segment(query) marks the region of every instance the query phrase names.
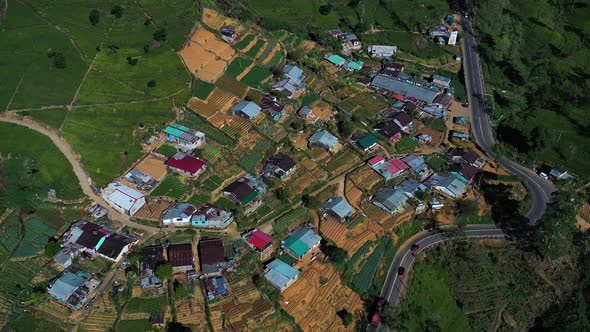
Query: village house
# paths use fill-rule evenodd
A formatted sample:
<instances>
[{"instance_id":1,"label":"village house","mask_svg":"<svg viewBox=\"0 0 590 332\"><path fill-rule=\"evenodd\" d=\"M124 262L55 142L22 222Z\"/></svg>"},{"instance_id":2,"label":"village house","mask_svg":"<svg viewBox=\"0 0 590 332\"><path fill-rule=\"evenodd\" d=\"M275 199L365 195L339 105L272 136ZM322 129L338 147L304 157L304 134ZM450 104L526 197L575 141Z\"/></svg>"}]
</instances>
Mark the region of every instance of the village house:
<instances>
[{"instance_id":1,"label":"village house","mask_svg":"<svg viewBox=\"0 0 590 332\"><path fill-rule=\"evenodd\" d=\"M71 269L66 271L49 286L48 292L51 297L68 306L75 309L81 309L89 299L89 297L99 285L100 281L93 278L91 274L86 272Z\"/></svg>"},{"instance_id":2,"label":"village house","mask_svg":"<svg viewBox=\"0 0 590 332\"><path fill-rule=\"evenodd\" d=\"M330 55L326 55L323 59L337 67L342 68L346 65L347 62L346 59L336 54L332 54Z\"/></svg>"},{"instance_id":3,"label":"village house","mask_svg":"<svg viewBox=\"0 0 590 332\"><path fill-rule=\"evenodd\" d=\"M460 140L461 141L468 141L470 138L469 134L453 130L452 132L451 130L451 138Z\"/></svg>"},{"instance_id":4,"label":"village house","mask_svg":"<svg viewBox=\"0 0 590 332\"><path fill-rule=\"evenodd\" d=\"M224 196L231 200L235 203L243 206L247 205L256 199L260 195L266 192L267 187L262 180L253 176L249 174L247 174L239 179L235 181L223 189Z\"/></svg>"},{"instance_id":5,"label":"village house","mask_svg":"<svg viewBox=\"0 0 590 332\"><path fill-rule=\"evenodd\" d=\"M133 189L118 182L113 182L106 187L102 192L102 196L109 205L119 212L129 216L133 216L145 203L145 196L141 193Z\"/></svg>"},{"instance_id":6,"label":"village house","mask_svg":"<svg viewBox=\"0 0 590 332\"><path fill-rule=\"evenodd\" d=\"M468 184L472 184L476 175L477 175L479 169L467 163L461 164L453 164L449 166L448 172L462 181Z\"/></svg>"},{"instance_id":7,"label":"village house","mask_svg":"<svg viewBox=\"0 0 590 332\"><path fill-rule=\"evenodd\" d=\"M273 84L272 89L276 91L282 91L286 93L288 98L293 98L297 94L299 94L305 91L304 75L303 70L296 66L288 64L284 66L283 70L284 78Z\"/></svg>"},{"instance_id":8,"label":"village house","mask_svg":"<svg viewBox=\"0 0 590 332\"><path fill-rule=\"evenodd\" d=\"M430 39L437 43L441 45L445 45L449 42L450 34L451 34L450 29L446 26L442 24L438 24L434 26L434 27L430 29L429 34Z\"/></svg>"},{"instance_id":9,"label":"village house","mask_svg":"<svg viewBox=\"0 0 590 332\"><path fill-rule=\"evenodd\" d=\"M364 152L369 152L375 149L376 145L377 147L378 140L376 136L370 133L364 133L360 134L356 134L352 136L357 138L355 140L357 146Z\"/></svg>"},{"instance_id":10,"label":"village house","mask_svg":"<svg viewBox=\"0 0 590 332\"><path fill-rule=\"evenodd\" d=\"M394 93L398 93L404 96L413 98L428 104L432 103L439 92L436 90L431 89L427 87L421 86L397 79L382 75L376 75L370 85L378 90L385 90Z\"/></svg>"},{"instance_id":11,"label":"village house","mask_svg":"<svg viewBox=\"0 0 590 332\"><path fill-rule=\"evenodd\" d=\"M453 124L462 125L466 125L468 123L468 119L465 117L453 117Z\"/></svg>"},{"instance_id":12,"label":"village house","mask_svg":"<svg viewBox=\"0 0 590 332\"><path fill-rule=\"evenodd\" d=\"M205 204L196 210L193 215L191 221L191 226L198 227L220 229L225 229L233 220L233 216L232 212L221 209L213 205L209 204Z\"/></svg>"},{"instance_id":13,"label":"village house","mask_svg":"<svg viewBox=\"0 0 590 332\"><path fill-rule=\"evenodd\" d=\"M157 278L155 274L155 271L158 265L165 263L166 261L164 257L164 248L160 244L155 246L149 246L142 248L139 260L140 280L141 286L144 288L160 287L162 285L162 281Z\"/></svg>"},{"instance_id":14,"label":"village house","mask_svg":"<svg viewBox=\"0 0 590 332\"><path fill-rule=\"evenodd\" d=\"M181 152L177 152L166 161L165 164L172 171L177 173L188 177L195 178L202 173L205 169L205 162L191 155Z\"/></svg>"},{"instance_id":15,"label":"village house","mask_svg":"<svg viewBox=\"0 0 590 332\"><path fill-rule=\"evenodd\" d=\"M409 198L404 192L404 191L400 189L386 188L381 188L372 198L372 202L377 206L385 211L390 214L394 214L398 212L401 208L405 206Z\"/></svg>"},{"instance_id":16,"label":"village house","mask_svg":"<svg viewBox=\"0 0 590 332\"><path fill-rule=\"evenodd\" d=\"M432 76L432 83L437 86L441 88L450 88L451 78L435 74L435 75Z\"/></svg>"},{"instance_id":17,"label":"village house","mask_svg":"<svg viewBox=\"0 0 590 332\"><path fill-rule=\"evenodd\" d=\"M272 253L273 247L273 238L266 233L258 229L251 230L253 231L245 233L242 237L248 246L259 254L262 260L268 259Z\"/></svg>"},{"instance_id":18,"label":"village house","mask_svg":"<svg viewBox=\"0 0 590 332\"><path fill-rule=\"evenodd\" d=\"M438 94L430 105L436 106L445 110L447 110L452 102L453 98L451 94L447 93L442 93Z\"/></svg>"},{"instance_id":19,"label":"village house","mask_svg":"<svg viewBox=\"0 0 590 332\"><path fill-rule=\"evenodd\" d=\"M112 261L117 262L122 261L123 255L131 251L132 246L138 243L139 239L126 235L113 233L105 239L98 249L97 253L102 257L106 258Z\"/></svg>"},{"instance_id":20,"label":"village house","mask_svg":"<svg viewBox=\"0 0 590 332\"><path fill-rule=\"evenodd\" d=\"M466 192L468 188L466 183L453 176L446 174L435 174L427 181L423 184L427 187L435 190L450 198L455 199L459 198Z\"/></svg>"},{"instance_id":21,"label":"village house","mask_svg":"<svg viewBox=\"0 0 590 332\"><path fill-rule=\"evenodd\" d=\"M395 178L402 176L409 169L408 165L398 158L394 158L387 160L381 156L375 156L368 160L368 163L371 168L383 177L385 181L388 181Z\"/></svg>"},{"instance_id":22,"label":"village house","mask_svg":"<svg viewBox=\"0 0 590 332\"><path fill-rule=\"evenodd\" d=\"M262 177L267 180L273 177L278 178L282 180L284 179L295 170L296 166L296 162L290 157L284 154L280 153L270 158L264 167L262 171Z\"/></svg>"},{"instance_id":23,"label":"village house","mask_svg":"<svg viewBox=\"0 0 590 332\"><path fill-rule=\"evenodd\" d=\"M220 30L222 39L227 42L227 43L232 44L234 43L237 36L238 35L235 29L235 27L231 26L222 26Z\"/></svg>"},{"instance_id":24,"label":"village house","mask_svg":"<svg viewBox=\"0 0 590 332\"><path fill-rule=\"evenodd\" d=\"M307 254L312 254L312 255L318 251L322 238L318 235L317 235L313 229L305 225L301 225L289 233L286 239L281 242L281 246L287 254L298 260L302 260Z\"/></svg>"},{"instance_id":25,"label":"village house","mask_svg":"<svg viewBox=\"0 0 590 332\"><path fill-rule=\"evenodd\" d=\"M285 111L285 105L279 102L278 102L277 98L269 95L265 95L262 99L261 101L261 105L262 109L266 110L274 121L278 121Z\"/></svg>"},{"instance_id":26,"label":"village house","mask_svg":"<svg viewBox=\"0 0 590 332\"><path fill-rule=\"evenodd\" d=\"M405 132L411 131L413 127L413 119L405 112L397 112L399 113L395 113L391 119L394 123L398 125L401 130Z\"/></svg>"},{"instance_id":27,"label":"village house","mask_svg":"<svg viewBox=\"0 0 590 332\"><path fill-rule=\"evenodd\" d=\"M573 178L573 175L569 173L568 169L565 166L561 165L556 165L549 171L549 175L556 180L565 180Z\"/></svg>"},{"instance_id":28,"label":"village house","mask_svg":"<svg viewBox=\"0 0 590 332\"><path fill-rule=\"evenodd\" d=\"M401 137L402 132L400 127L393 121L387 121L379 124L375 127L375 131L376 130L389 139L389 141L392 141L400 137Z\"/></svg>"},{"instance_id":29,"label":"village house","mask_svg":"<svg viewBox=\"0 0 590 332\"><path fill-rule=\"evenodd\" d=\"M296 269L287 264L279 259L275 259L268 264L264 270L264 277L275 287L281 292L285 290L297 280L300 272Z\"/></svg>"},{"instance_id":30,"label":"village house","mask_svg":"<svg viewBox=\"0 0 590 332\"><path fill-rule=\"evenodd\" d=\"M404 194L410 198L417 198L416 195L419 192L423 192L427 190L428 188L424 185L423 184L410 179L407 179L401 184L396 188L400 190L404 193Z\"/></svg>"},{"instance_id":31,"label":"village house","mask_svg":"<svg viewBox=\"0 0 590 332\"><path fill-rule=\"evenodd\" d=\"M205 285L207 293L207 299L212 302L214 299L223 297L228 294L228 290L223 276L216 277L205 279Z\"/></svg>"},{"instance_id":32,"label":"village house","mask_svg":"<svg viewBox=\"0 0 590 332\"><path fill-rule=\"evenodd\" d=\"M397 46L379 45L371 45L367 47L368 54L372 57L381 58L385 58L387 59L392 58L395 53L397 53Z\"/></svg>"},{"instance_id":33,"label":"village house","mask_svg":"<svg viewBox=\"0 0 590 332\"><path fill-rule=\"evenodd\" d=\"M338 138L330 133L324 129L319 129L308 139L308 146L311 148L316 147L325 149L331 152L336 152L338 145Z\"/></svg>"},{"instance_id":34,"label":"village house","mask_svg":"<svg viewBox=\"0 0 590 332\"><path fill-rule=\"evenodd\" d=\"M230 111L233 115L240 116L249 120L254 120L259 116L261 111L261 107L251 101L240 101L232 107Z\"/></svg>"},{"instance_id":35,"label":"village house","mask_svg":"<svg viewBox=\"0 0 590 332\"><path fill-rule=\"evenodd\" d=\"M192 245L191 243L185 243L181 244L170 245L168 248L168 262L172 265L173 271L189 271L195 269L194 257Z\"/></svg>"},{"instance_id":36,"label":"village house","mask_svg":"<svg viewBox=\"0 0 590 332\"><path fill-rule=\"evenodd\" d=\"M422 113L432 117L437 118L443 119L447 117L448 113L443 107L433 104L426 106L422 109Z\"/></svg>"},{"instance_id":37,"label":"village house","mask_svg":"<svg viewBox=\"0 0 590 332\"><path fill-rule=\"evenodd\" d=\"M203 147L205 143L205 134L199 131L196 131L187 127L175 123L168 126L164 129L164 133L166 134L167 140L175 145L180 149L186 152L191 151L195 149Z\"/></svg>"},{"instance_id":38,"label":"village house","mask_svg":"<svg viewBox=\"0 0 590 332\"><path fill-rule=\"evenodd\" d=\"M469 148L453 147L448 150L448 154L450 159L455 163L462 164L469 164L474 167L480 169L485 165L486 160L478 155L476 152Z\"/></svg>"},{"instance_id":39,"label":"village house","mask_svg":"<svg viewBox=\"0 0 590 332\"><path fill-rule=\"evenodd\" d=\"M134 168L125 175L125 179L130 183L135 185L138 190L148 191L155 187L158 182L153 178L151 176L147 175L135 168Z\"/></svg>"},{"instance_id":40,"label":"village house","mask_svg":"<svg viewBox=\"0 0 590 332\"><path fill-rule=\"evenodd\" d=\"M319 119L319 117L313 113L313 109L311 106L305 105L307 106L302 106L297 113L300 117L304 119L307 123L315 124Z\"/></svg>"},{"instance_id":41,"label":"village house","mask_svg":"<svg viewBox=\"0 0 590 332\"><path fill-rule=\"evenodd\" d=\"M354 211L354 208L347 202L345 198L338 196L334 196L324 203L322 207L325 215L329 214L334 216L341 221L348 221L350 217Z\"/></svg>"},{"instance_id":42,"label":"village house","mask_svg":"<svg viewBox=\"0 0 590 332\"><path fill-rule=\"evenodd\" d=\"M222 272L226 270L228 266L228 262L226 262L223 241L219 238L214 238L204 237L200 239L198 246L199 260L201 267L201 273L206 277L221 276Z\"/></svg>"},{"instance_id":43,"label":"village house","mask_svg":"<svg viewBox=\"0 0 590 332\"><path fill-rule=\"evenodd\" d=\"M396 62L391 62L383 65L382 74L391 77L395 78L399 77L402 73L404 68L404 65L400 63Z\"/></svg>"},{"instance_id":44,"label":"village house","mask_svg":"<svg viewBox=\"0 0 590 332\"><path fill-rule=\"evenodd\" d=\"M189 203L183 202L185 203L179 203L175 206L173 206L167 210L165 214L162 217L162 224L165 226L189 226L194 213L196 212L196 207Z\"/></svg>"},{"instance_id":45,"label":"village house","mask_svg":"<svg viewBox=\"0 0 590 332\"><path fill-rule=\"evenodd\" d=\"M430 168L427 165L424 159L421 155L411 154L407 156L400 159L409 166L413 173L416 178L421 182L428 178L432 172Z\"/></svg>"},{"instance_id":46,"label":"village house","mask_svg":"<svg viewBox=\"0 0 590 332\"><path fill-rule=\"evenodd\" d=\"M149 321L153 327L162 328L165 324L165 312L152 312L153 313L150 313Z\"/></svg>"}]
</instances>

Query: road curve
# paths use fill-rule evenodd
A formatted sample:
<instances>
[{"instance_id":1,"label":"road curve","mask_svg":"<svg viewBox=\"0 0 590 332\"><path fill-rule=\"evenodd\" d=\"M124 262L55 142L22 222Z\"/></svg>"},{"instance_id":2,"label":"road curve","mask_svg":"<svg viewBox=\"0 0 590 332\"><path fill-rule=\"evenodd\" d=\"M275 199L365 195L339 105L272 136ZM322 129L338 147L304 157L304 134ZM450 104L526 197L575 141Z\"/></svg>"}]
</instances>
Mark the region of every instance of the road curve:
<instances>
[{"instance_id":1,"label":"road curve","mask_svg":"<svg viewBox=\"0 0 590 332\"><path fill-rule=\"evenodd\" d=\"M16 118L11 118L4 115L0 117L0 122L4 122L18 125L26 127L46 136L50 139L63 154L70 163L82 189L85 195L108 209L109 213L109 217L113 220L120 222L124 226L139 229L148 233L154 233L158 232L158 228L137 223L130 220L128 216L122 214L115 210L107 204L101 196L94 193L92 188L88 182L89 176L82 167L80 162L75 155L69 144L65 142L56 134L43 126L31 121L26 121Z\"/></svg>"},{"instance_id":2,"label":"road curve","mask_svg":"<svg viewBox=\"0 0 590 332\"><path fill-rule=\"evenodd\" d=\"M465 37L463 41L464 68L466 87L469 103L472 131L476 143L490 158L495 159L496 155L493 150L495 142L490 118L486 110L485 103L485 90L478 51L473 32L471 20L463 18L462 25L465 32ZM532 197L533 203L527 215L530 224L535 225L545 212L546 205L550 200L555 188L551 182L540 177L532 170L501 155L498 159L498 164L504 168L510 173L523 179Z\"/></svg>"},{"instance_id":3,"label":"road curve","mask_svg":"<svg viewBox=\"0 0 590 332\"><path fill-rule=\"evenodd\" d=\"M405 278L399 278L398 273L399 267L404 267L408 273L415 260L416 256L423 251L431 247L446 241L453 240L453 233L444 232L453 229L452 227L447 227L440 231L423 231L416 234L402 244L396 254L388 271L380 296L386 299L391 307L398 304L404 285ZM459 233L463 237L476 239L479 238L504 238L505 236L502 230L493 225L468 225ZM413 254L411 248L412 244L417 244L421 247ZM374 328L370 325L368 330L380 330Z\"/></svg>"}]
</instances>

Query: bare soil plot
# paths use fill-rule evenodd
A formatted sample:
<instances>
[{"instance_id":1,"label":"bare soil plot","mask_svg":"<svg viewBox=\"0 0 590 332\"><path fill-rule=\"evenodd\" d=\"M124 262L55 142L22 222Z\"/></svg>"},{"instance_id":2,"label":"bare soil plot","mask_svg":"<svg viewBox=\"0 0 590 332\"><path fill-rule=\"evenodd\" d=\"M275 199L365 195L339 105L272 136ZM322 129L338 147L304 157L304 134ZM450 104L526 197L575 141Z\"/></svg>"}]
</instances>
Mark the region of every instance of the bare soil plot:
<instances>
[{"instance_id":1,"label":"bare soil plot","mask_svg":"<svg viewBox=\"0 0 590 332\"><path fill-rule=\"evenodd\" d=\"M117 318L117 312L114 303L113 303L109 294L104 294L100 299L96 301L93 305L91 314L82 321L80 325L84 331L91 331L100 332L108 330L112 327L114 323Z\"/></svg>"},{"instance_id":2,"label":"bare soil plot","mask_svg":"<svg viewBox=\"0 0 590 332\"><path fill-rule=\"evenodd\" d=\"M187 104L187 107L194 111L198 114L206 118L208 118L212 116L218 112L225 113L229 110L237 98L231 94L225 91L216 88L211 94L207 100L203 101L196 98L191 98Z\"/></svg>"},{"instance_id":3,"label":"bare soil plot","mask_svg":"<svg viewBox=\"0 0 590 332\"><path fill-rule=\"evenodd\" d=\"M211 32L202 27L196 30L179 54L190 72L195 74L200 79L210 82L215 80L221 76L228 64L235 56L235 52L231 46L225 42L221 40Z\"/></svg>"},{"instance_id":4,"label":"bare soil plot","mask_svg":"<svg viewBox=\"0 0 590 332\"><path fill-rule=\"evenodd\" d=\"M367 166L368 167L362 167L357 171L353 174L348 177L360 190L365 190L370 191L375 185L384 180L381 176Z\"/></svg>"},{"instance_id":5,"label":"bare soil plot","mask_svg":"<svg viewBox=\"0 0 590 332\"><path fill-rule=\"evenodd\" d=\"M356 208L360 205L361 200L363 193L364 192L357 188L351 180L347 180L345 186L345 196L348 202Z\"/></svg>"},{"instance_id":6,"label":"bare soil plot","mask_svg":"<svg viewBox=\"0 0 590 332\"><path fill-rule=\"evenodd\" d=\"M320 121L325 121L329 120L332 116L332 109L331 105L328 104L323 101L319 100L312 105L312 113L317 116Z\"/></svg>"},{"instance_id":7,"label":"bare soil plot","mask_svg":"<svg viewBox=\"0 0 590 332\"><path fill-rule=\"evenodd\" d=\"M149 200L145 205L140 208L134 216L135 218L145 220L159 222L161 218L165 213L174 203L169 201L163 200Z\"/></svg>"},{"instance_id":8,"label":"bare soil plot","mask_svg":"<svg viewBox=\"0 0 590 332\"><path fill-rule=\"evenodd\" d=\"M308 265L306 269L300 274L298 281L282 293L281 307L291 315L299 326L305 331L354 331L354 322L347 327L343 326L342 321L336 313L344 309L353 314L353 322L362 317L363 313L363 302L360 296L342 283L339 276L330 264L323 263L321 259L317 259Z\"/></svg>"},{"instance_id":9,"label":"bare soil plot","mask_svg":"<svg viewBox=\"0 0 590 332\"><path fill-rule=\"evenodd\" d=\"M164 165L164 160L159 159L155 157L148 153L145 158L138 163L135 167L137 169L143 173L150 176L158 181L160 181L166 176L167 172L167 168L165 164Z\"/></svg>"}]
</instances>

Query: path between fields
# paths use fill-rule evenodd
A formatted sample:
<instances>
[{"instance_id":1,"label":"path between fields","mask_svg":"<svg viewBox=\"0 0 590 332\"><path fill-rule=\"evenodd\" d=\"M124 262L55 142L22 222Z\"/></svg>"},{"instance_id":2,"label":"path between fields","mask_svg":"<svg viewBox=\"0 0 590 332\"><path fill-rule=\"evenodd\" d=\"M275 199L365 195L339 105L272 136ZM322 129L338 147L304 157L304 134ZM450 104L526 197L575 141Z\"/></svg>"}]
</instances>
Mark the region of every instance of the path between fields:
<instances>
[{"instance_id":1,"label":"path between fields","mask_svg":"<svg viewBox=\"0 0 590 332\"><path fill-rule=\"evenodd\" d=\"M137 223L130 220L129 217L122 214L115 210L107 204L101 196L94 193L92 188L88 181L89 177L88 175L82 167L80 161L76 158L75 154L69 144L62 139L57 135L40 125L32 122L27 122L17 119L9 118L4 115L0 116L0 122L10 123L26 127L47 136L54 143L67 159L70 163L76 176L78 177L79 183L85 195L97 202L101 205L108 209L110 218L123 224L121 225L142 230L149 234L158 232L158 228Z\"/></svg>"}]
</instances>

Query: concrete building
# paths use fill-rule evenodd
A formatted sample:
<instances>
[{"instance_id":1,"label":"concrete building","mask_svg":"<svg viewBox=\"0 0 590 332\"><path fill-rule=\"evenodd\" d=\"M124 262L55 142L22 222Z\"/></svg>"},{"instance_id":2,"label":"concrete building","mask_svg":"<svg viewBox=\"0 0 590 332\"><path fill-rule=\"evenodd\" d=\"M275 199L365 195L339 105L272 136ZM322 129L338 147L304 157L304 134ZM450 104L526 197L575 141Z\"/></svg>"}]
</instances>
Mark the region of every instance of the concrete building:
<instances>
[{"instance_id":1,"label":"concrete building","mask_svg":"<svg viewBox=\"0 0 590 332\"><path fill-rule=\"evenodd\" d=\"M299 275L299 271L279 259L275 259L267 265L264 271L264 275L267 280L281 292L285 290L297 280Z\"/></svg>"},{"instance_id":2,"label":"concrete building","mask_svg":"<svg viewBox=\"0 0 590 332\"><path fill-rule=\"evenodd\" d=\"M143 194L133 189L118 182L113 182L106 187L102 192L102 196L108 204L121 213L132 216L145 204L145 198Z\"/></svg>"}]
</instances>

